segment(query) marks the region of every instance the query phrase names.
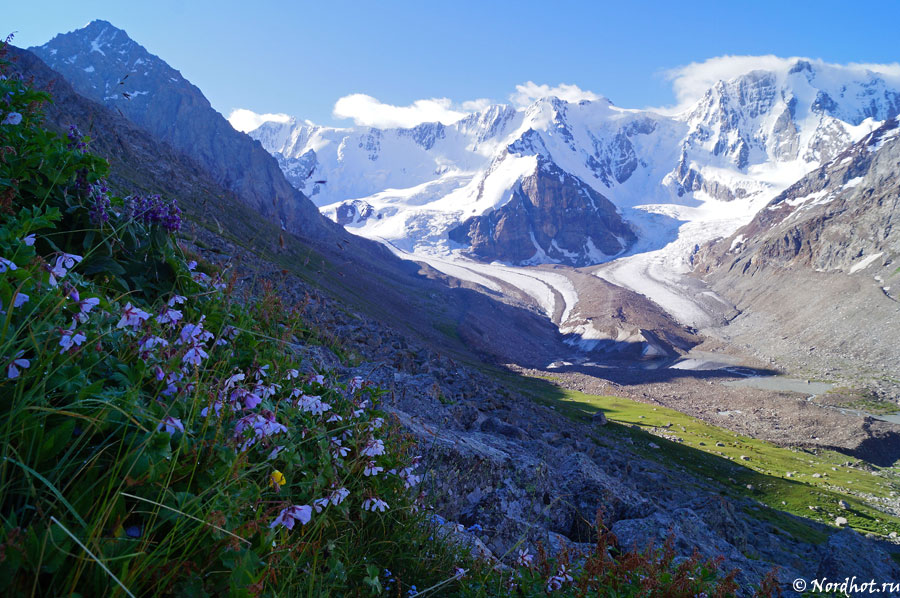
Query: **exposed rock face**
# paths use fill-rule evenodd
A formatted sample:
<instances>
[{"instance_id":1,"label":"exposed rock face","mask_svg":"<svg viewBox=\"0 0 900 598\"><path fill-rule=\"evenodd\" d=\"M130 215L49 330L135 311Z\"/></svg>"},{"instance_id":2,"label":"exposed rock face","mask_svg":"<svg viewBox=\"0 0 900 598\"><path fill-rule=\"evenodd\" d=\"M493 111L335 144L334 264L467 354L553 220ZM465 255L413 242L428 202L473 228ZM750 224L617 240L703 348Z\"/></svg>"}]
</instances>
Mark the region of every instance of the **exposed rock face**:
<instances>
[{"instance_id":1,"label":"exposed rock face","mask_svg":"<svg viewBox=\"0 0 900 598\"><path fill-rule=\"evenodd\" d=\"M679 117L689 128L682 142L679 165L670 173L678 195L702 190L721 200L739 199L753 190L733 183L711 183L701 175L702 166L713 164L746 172L749 166L767 161L784 162L799 159L812 164L824 163L834 157L856 139L851 129L869 118L879 121L894 117L900 112L900 93L879 76L871 72L837 87L829 78L830 74L800 59L786 72L761 70L753 71L727 81L719 81L688 111Z\"/></svg>"},{"instance_id":2,"label":"exposed rock face","mask_svg":"<svg viewBox=\"0 0 900 598\"><path fill-rule=\"evenodd\" d=\"M886 398L897 398L896 373L900 347L885 329L900 326L900 272L897 267L900 259L900 130L895 119L890 121L781 193L748 224L730 237L704 247L696 256L697 269L718 293L734 302L742 314L721 332L726 338L754 348L762 355L792 365L802 353L804 365L828 379L843 378L847 384L864 384Z\"/></svg>"},{"instance_id":3,"label":"exposed rock face","mask_svg":"<svg viewBox=\"0 0 900 598\"><path fill-rule=\"evenodd\" d=\"M496 260L518 264L554 262L580 266L595 263L622 252L634 243L636 237L611 202L578 179L561 170L552 163L539 160L537 168L533 174L523 178L513 192L512 199L501 207L483 215L471 218L449 233L451 240L469 246L472 254L481 259L489 261Z\"/></svg>"},{"instance_id":4,"label":"exposed rock face","mask_svg":"<svg viewBox=\"0 0 900 598\"><path fill-rule=\"evenodd\" d=\"M59 35L43 46L32 48L33 52L66 78L78 93L115 109L137 124L192 158L209 171L218 184L236 193L255 210L269 218L278 221L290 231L308 236L318 237L326 234L327 228L310 202L287 182L276 161L255 141L235 130L210 104L198 88L185 79L179 72L132 40L125 32L104 21L97 20L77 31Z\"/></svg>"},{"instance_id":5,"label":"exposed rock face","mask_svg":"<svg viewBox=\"0 0 900 598\"><path fill-rule=\"evenodd\" d=\"M851 274L864 270L889 276L892 264L900 253L900 180L897 175L900 164L900 136L896 120L889 120L883 126L783 192L758 213L751 223L704 251L699 258L703 270L727 269L751 276L767 267L790 268L800 267L820 272L839 271Z\"/></svg>"},{"instance_id":6,"label":"exposed rock face","mask_svg":"<svg viewBox=\"0 0 900 598\"><path fill-rule=\"evenodd\" d=\"M365 220L372 216L374 211L371 205L364 201L360 200L349 200L336 207L335 218L337 223L343 226L356 224Z\"/></svg>"}]
</instances>

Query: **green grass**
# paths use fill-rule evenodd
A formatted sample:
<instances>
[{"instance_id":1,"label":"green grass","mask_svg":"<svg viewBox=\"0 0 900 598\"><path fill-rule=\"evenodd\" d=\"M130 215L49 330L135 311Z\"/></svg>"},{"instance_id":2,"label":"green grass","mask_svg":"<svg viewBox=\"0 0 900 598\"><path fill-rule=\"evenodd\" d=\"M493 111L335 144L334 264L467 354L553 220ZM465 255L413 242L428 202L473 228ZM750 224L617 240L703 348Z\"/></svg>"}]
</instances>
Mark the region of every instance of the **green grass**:
<instances>
[{"instance_id":1,"label":"green grass","mask_svg":"<svg viewBox=\"0 0 900 598\"><path fill-rule=\"evenodd\" d=\"M433 322L432 324L433 328L448 338L452 339L459 342L463 342L459 334L456 324L451 322Z\"/></svg>"},{"instance_id":2,"label":"green grass","mask_svg":"<svg viewBox=\"0 0 900 598\"><path fill-rule=\"evenodd\" d=\"M900 533L900 519L884 513L874 506L878 498L888 498L891 491L899 490L896 469L870 466L847 466L858 461L835 451L823 450L812 451L779 446L712 425L674 410L618 397L591 395L559 387L546 380L530 378L519 383L519 387L540 403L551 407L573 419L585 420L598 410L603 411L612 424L602 434L624 442L632 441L636 452L650 459L721 483L729 494L748 497L771 508L752 512L755 517L773 523L783 531L799 539L818 542L825 538L822 532L784 515L788 513L831 526L838 515L847 518L849 526L859 531L885 535L895 531ZM837 503L842 500L849 504L849 509L841 509ZM650 448L651 442L661 448Z\"/></svg>"},{"instance_id":3,"label":"green grass","mask_svg":"<svg viewBox=\"0 0 900 598\"><path fill-rule=\"evenodd\" d=\"M900 406L893 401L881 398L869 391L840 387L832 390L820 397L817 402L827 405L831 404L839 407L859 410L874 415L881 415L894 414L900 411Z\"/></svg>"}]
</instances>

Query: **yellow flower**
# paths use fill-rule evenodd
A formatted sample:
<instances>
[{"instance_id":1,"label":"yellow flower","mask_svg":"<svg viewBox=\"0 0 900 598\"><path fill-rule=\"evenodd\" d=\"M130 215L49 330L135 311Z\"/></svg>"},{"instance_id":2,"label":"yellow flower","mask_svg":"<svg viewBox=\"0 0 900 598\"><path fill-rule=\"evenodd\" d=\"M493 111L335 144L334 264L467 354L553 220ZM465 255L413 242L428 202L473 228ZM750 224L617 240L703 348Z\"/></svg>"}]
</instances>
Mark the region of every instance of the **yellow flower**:
<instances>
[{"instance_id":1,"label":"yellow flower","mask_svg":"<svg viewBox=\"0 0 900 598\"><path fill-rule=\"evenodd\" d=\"M270 485L275 486L277 490L282 485L286 484L286 479L282 473L277 470L273 470L270 476Z\"/></svg>"}]
</instances>

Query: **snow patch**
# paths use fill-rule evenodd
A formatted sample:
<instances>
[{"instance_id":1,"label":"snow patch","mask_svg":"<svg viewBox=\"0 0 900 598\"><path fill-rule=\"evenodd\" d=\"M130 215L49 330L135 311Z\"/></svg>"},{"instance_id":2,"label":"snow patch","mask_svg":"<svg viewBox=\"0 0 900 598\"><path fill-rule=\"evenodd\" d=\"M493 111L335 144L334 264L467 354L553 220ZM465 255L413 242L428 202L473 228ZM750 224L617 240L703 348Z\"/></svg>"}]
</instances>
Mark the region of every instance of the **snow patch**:
<instances>
[{"instance_id":1,"label":"snow patch","mask_svg":"<svg viewBox=\"0 0 900 598\"><path fill-rule=\"evenodd\" d=\"M849 274L853 274L866 268L874 262L883 255L883 252L879 252L879 253L863 258L854 264L850 267Z\"/></svg>"}]
</instances>

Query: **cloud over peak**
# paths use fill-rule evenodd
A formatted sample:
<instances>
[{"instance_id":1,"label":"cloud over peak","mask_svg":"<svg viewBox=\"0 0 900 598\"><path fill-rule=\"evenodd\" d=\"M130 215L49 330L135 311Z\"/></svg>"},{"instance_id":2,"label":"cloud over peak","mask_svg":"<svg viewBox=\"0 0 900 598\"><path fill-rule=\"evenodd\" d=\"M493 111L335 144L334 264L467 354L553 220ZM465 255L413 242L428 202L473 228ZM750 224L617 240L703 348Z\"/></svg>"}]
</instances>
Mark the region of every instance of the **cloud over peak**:
<instances>
[{"instance_id":1,"label":"cloud over peak","mask_svg":"<svg viewBox=\"0 0 900 598\"><path fill-rule=\"evenodd\" d=\"M466 101L458 104L447 98L436 98L417 100L406 106L388 104L366 94L351 94L341 98L335 103L333 114L336 119L352 119L356 125L380 128L409 128L425 122L440 122L446 125L451 124L472 113L483 110L495 102L487 98ZM598 101L602 96L580 88L576 85L562 84L556 86L542 85L529 81L516 87L516 92L509 96L509 101L518 108L525 107L537 99L554 96L568 102L578 102L584 100Z\"/></svg>"},{"instance_id":2,"label":"cloud over peak","mask_svg":"<svg viewBox=\"0 0 900 598\"><path fill-rule=\"evenodd\" d=\"M458 109L454 108L452 101L446 98L435 98L418 100L407 106L398 106L384 103L373 97L365 94L352 94L338 99L333 109L333 114L336 118L353 120L356 125L380 128L409 128L425 122L440 122L444 124L451 124L459 120L478 107L477 104L467 102Z\"/></svg>"},{"instance_id":3,"label":"cloud over peak","mask_svg":"<svg viewBox=\"0 0 900 598\"><path fill-rule=\"evenodd\" d=\"M799 60L806 61L813 67L817 81L827 85L850 80L863 81L873 73L887 80L891 85L900 86L900 64L870 64L860 63L836 64L817 59L768 55L724 55L662 71L662 75L671 83L675 105L648 109L664 114L676 114L689 107L720 81L727 81L756 70L763 70L775 73L779 78L786 77ZM433 98L416 100L407 105L392 105L364 93L354 93L337 99L331 114L337 119L350 119L355 125L377 128L411 128L423 123L439 122L446 125L452 124L469 115L486 109L496 102L486 98L457 102L447 98ZM515 92L509 95L507 101L520 110L542 98L555 97L570 103L605 100L603 96L575 85L562 83L554 86L529 81L515 86ZM237 130L248 132L269 121L284 123L291 121L287 114L258 114L245 109L231 111L228 119Z\"/></svg>"},{"instance_id":4,"label":"cloud over peak","mask_svg":"<svg viewBox=\"0 0 900 598\"><path fill-rule=\"evenodd\" d=\"M292 119L288 114L273 113L259 114L247 109L233 109L227 119L234 129L242 132L247 133L257 128L266 122L272 122L287 123Z\"/></svg>"},{"instance_id":5,"label":"cloud over peak","mask_svg":"<svg viewBox=\"0 0 900 598\"><path fill-rule=\"evenodd\" d=\"M603 97L588 90L584 90L573 84L561 84L554 87L545 84L539 85L531 81L516 86L516 92L509 96L510 101L517 107L524 107L539 99L547 97L556 97L567 102L576 103L584 100L597 101Z\"/></svg>"},{"instance_id":6,"label":"cloud over peak","mask_svg":"<svg viewBox=\"0 0 900 598\"><path fill-rule=\"evenodd\" d=\"M726 81L756 70L765 70L785 74L799 61L806 61L821 73L829 73L829 76L850 76L858 78L865 77L867 72L873 72L890 79L900 79L900 64L867 64L857 63L841 64L829 63L822 60L802 57L780 57L772 55L751 56L747 55L724 55L667 70L662 74L671 82L677 105L665 111L677 111L686 107L699 99L705 92L719 81Z\"/></svg>"}]
</instances>

